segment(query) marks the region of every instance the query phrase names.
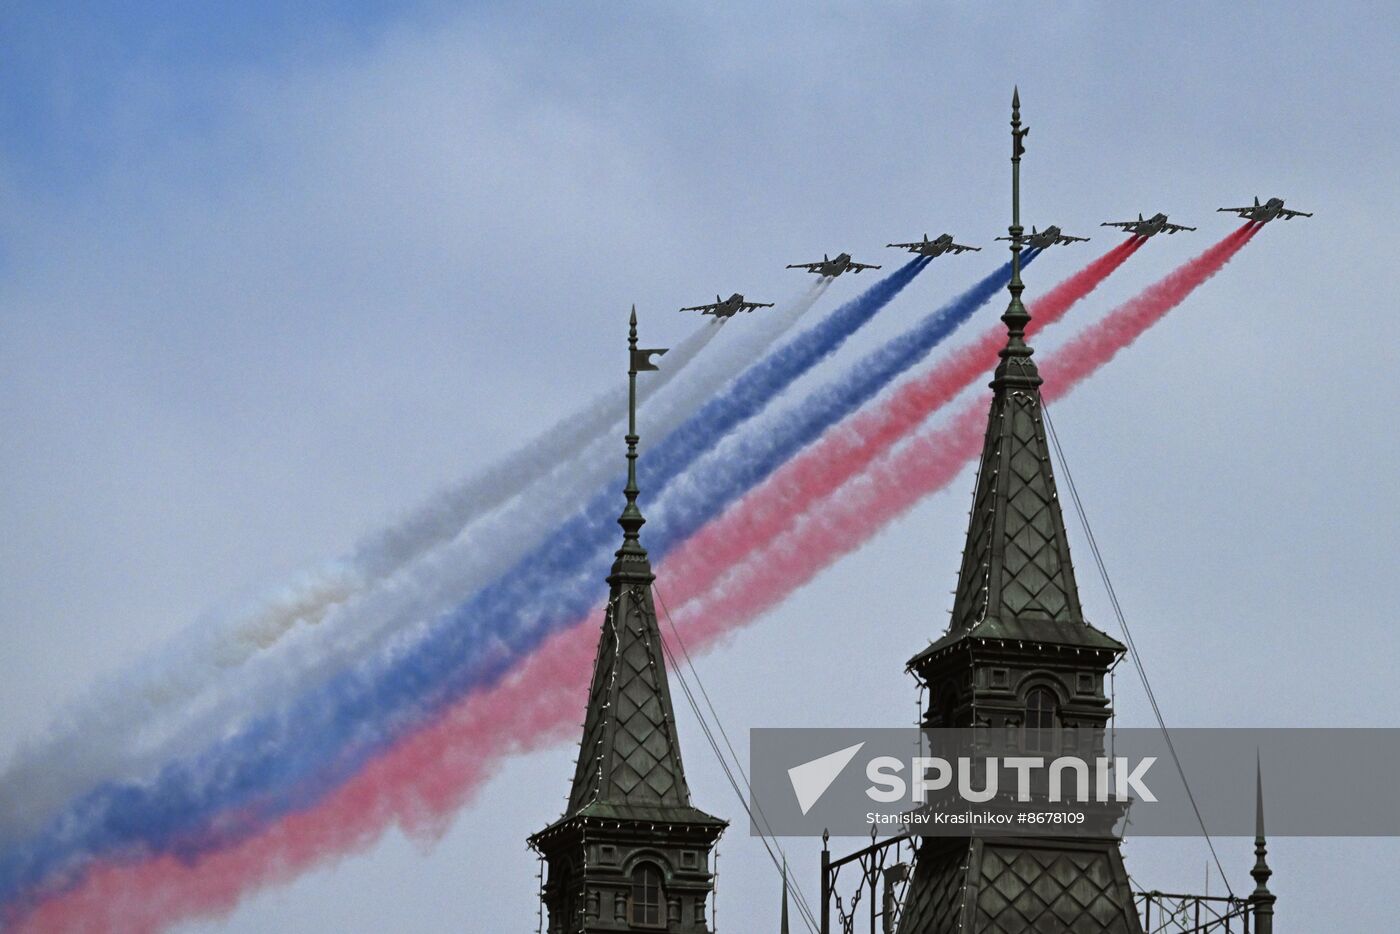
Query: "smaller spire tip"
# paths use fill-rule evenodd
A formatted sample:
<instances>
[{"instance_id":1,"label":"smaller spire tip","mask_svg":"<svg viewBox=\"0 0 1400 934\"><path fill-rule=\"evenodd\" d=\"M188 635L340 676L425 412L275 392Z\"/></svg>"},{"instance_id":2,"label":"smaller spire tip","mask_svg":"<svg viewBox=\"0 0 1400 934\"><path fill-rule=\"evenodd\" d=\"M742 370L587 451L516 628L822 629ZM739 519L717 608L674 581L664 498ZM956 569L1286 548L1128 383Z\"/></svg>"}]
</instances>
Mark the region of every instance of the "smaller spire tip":
<instances>
[{"instance_id":1,"label":"smaller spire tip","mask_svg":"<svg viewBox=\"0 0 1400 934\"><path fill-rule=\"evenodd\" d=\"M1256 748L1256 838L1259 842L1265 839L1265 826L1264 807L1262 787L1262 768L1260 752Z\"/></svg>"}]
</instances>

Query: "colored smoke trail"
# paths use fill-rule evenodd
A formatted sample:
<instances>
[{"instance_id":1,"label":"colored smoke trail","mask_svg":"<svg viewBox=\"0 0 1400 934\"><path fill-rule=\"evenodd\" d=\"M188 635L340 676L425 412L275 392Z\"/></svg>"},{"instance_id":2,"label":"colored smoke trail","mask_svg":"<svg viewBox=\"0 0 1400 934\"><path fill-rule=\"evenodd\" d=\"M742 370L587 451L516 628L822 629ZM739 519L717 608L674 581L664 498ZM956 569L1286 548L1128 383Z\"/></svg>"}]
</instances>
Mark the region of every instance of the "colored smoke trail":
<instances>
[{"instance_id":1,"label":"colored smoke trail","mask_svg":"<svg viewBox=\"0 0 1400 934\"><path fill-rule=\"evenodd\" d=\"M204 747L209 736L224 733L233 715L248 717L287 703L308 684L340 665L351 665L386 633L445 612L524 554L584 498L615 473L615 438L595 439L581 451L553 464L531 497L512 500L461 538L420 556L388 579L374 580L371 563L386 571L384 556L339 562L227 620L200 626L65 716L66 730L19 751L0 779L0 842L35 831L66 802L104 780L148 777L165 760ZM644 426L659 436L672 431L739 372L753 364L800 321L825 292L831 280L822 278L771 313L746 322L742 340L730 341L708 360L686 367L723 327L712 321L668 353L658 379L641 381L648 401L641 409ZM425 540L404 531L415 524L426 534L447 531L455 517L468 520L459 488L378 538L397 542L401 558L410 539ZM607 421L620 423L626 404L626 393L596 403L589 411L613 405ZM296 630L290 651L261 652ZM664 394L656 391L684 369L687 375ZM356 554L373 555L377 549L366 543Z\"/></svg>"},{"instance_id":2,"label":"colored smoke trail","mask_svg":"<svg viewBox=\"0 0 1400 934\"><path fill-rule=\"evenodd\" d=\"M182 919L230 910L243 894L259 886L282 883L330 857L368 846L392 824L419 835L435 835L488 777L496 761L567 737L578 722L597 639L596 627L581 624L553 633L539 650L491 690L466 697L425 728L408 735L312 809L286 817L271 828L230 847L187 860L164 855L136 864L107 863L89 868L75 887L39 906L18 929L28 932L68 930L154 931ZM769 543L721 589L676 601L687 582L673 579L667 563L659 569L662 599L670 599L675 623L692 649L698 650L757 617L826 567L870 538L924 496L946 486L979 451L986 422L986 403L979 399L938 429L923 432L823 503L813 503L799 527ZM1127 346L1225 264L1257 230L1249 224L1106 316L1044 362L1047 399L1061 398ZM768 485L751 492L749 500L764 496Z\"/></svg>"},{"instance_id":3,"label":"colored smoke trail","mask_svg":"<svg viewBox=\"0 0 1400 934\"><path fill-rule=\"evenodd\" d=\"M102 777L135 776L169 753L163 746L133 757L141 732L150 732L153 719L208 691L216 679L273 646L296 626L317 626L335 609L460 532L473 521L584 452L590 442L621 421L628 403L625 388L602 396L473 478L443 493L398 524L362 541L350 556L304 574L273 593L221 619L203 619L159 652L133 666L132 673L98 689L63 715L42 741L20 746L0 775L0 841L34 828L35 821ZM681 341L668 355L665 369L637 389L640 400L649 398L678 376L720 332L720 322L710 321ZM810 307L823 289L815 286L791 309L780 309L781 329L766 329L766 338L743 344L744 356L728 371L715 370L693 398L699 399L752 360L749 343L764 350ZM695 407L691 407L670 422L676 424Z\"/></svg>"},{"instance_id":4,"label":"colored smoke trail","mask_svg":"<svg viewBox=\"0 0 1400 934\"><path fill-rule=\"evenodd\" d=\"M1260 230L1261 225L1251 222L1242 226L1215 245L1122 305L1094 328L1076 338L1057 353L1055 366L1043 368L1048 388L1043 393L1051 401L1064 394L1064 387L1075 385L1098 369L1119 349L1126 346L1225 266Z\"/></svg>"},{"instance_id":5,"label":"colored smoke trail","mask_svg":"<svg viewBox=\"0 0 1400 934\"><path fill-rule=\"evenodd\" d=\"M616 537L606 516L615 513L615 493L602 489L591 506L557 528L510 570L409 644L397 641L380 657L342 670L300 696L290 707L256 718L195 756L166 764L151 782L106 782L61 811L36 838L0 853L0 903L11 904L27 891L80 870L85 861L110 852L177 853L187 858L200 851L233 843L285 814L310 807L352 777L371 758L468 691L496 682L547 634L574 621L593 601L597 578L582 584L578 569ZM834 352L904 288L927 264L916 258L755 364L639 460L639 468L649 489L661 489L695 457L754 414L804 372Z\"/></svg>"},{"instance_id":6,"label":"colored smoke trail","mask_svg":"<svg viewBox=\"0 0 1400 934\"><path fill-rule=\"evenodd\" d=\"M431 547L453 538L475 519L546 479L555 490L559 479L575 478L565 491L570 505L616 472L608 468L590 470L590 466L608 464L616 438L609 430L621 424L626 414L627 390L621 386L579 415L570 416L480 476L444 493L394 528L384 531L357 548L356 565L370 569L383 567L380 574L390 572ZM713 319L666 354L657 373L638 382L639 416L648 430L661 437L675 430L737 374L754 364L798 323L825 292L833 280L822 277L796 298L745 324L744 339L730 342L720 360L688 376L682 393L664 394L660 391L678 375L721 330L725 321Z\"/></svg>"},{"instance_id":7,"label":"colored smoke trail","mask_svg":"<svg viewBox=\"0 0 1400 934\"><path fill-rule=\"evenodd\" d=\"M810 450L788 462L766 482L764 495L747 497L742 508L732 509L691 537L666 560L668 572L687 584L689 595L703 590L759 543L766 542L793 523L809 505L834 491L907 435L931 415L993 369L1005 340L1005 328L998 325L934 365L927 373L900 386L885 403L840 425ZM1146 240L1131 237L1031 303L1030 335L1060 320L1077 301L1086 296L1139 249Z\"/></svg>"},{"instance_id":8,"label":"colored smoke trail","mask_svg":"<svg viewBox=\"0 0 1400 934\"><path fill-rule=\"evenodd\" d=\"M470 698L430 726L403 739L390 755L379 757L312 810L291 814L255 836L192 860L165 854L136 864L111 862L88 868L77 886L44 902L14 925L14 934L52 934L76 931L101 931L105 934L153 934L183 920L226 914L254 889L285 883L331 858L367 849L392 825L423 841L439 837L452 817L490 776L496 762L563 737L577 719L577 710L566 716L536 696L554 696L553 686L587 678L597 633L577 625L554 636L519 675L512 675L492 700L492 706L516 697L520 704L494 723L491 710ZM519 742L494 726L508 721L524 732ZM541 679L535 687L522 680L521 675Z\"/></svg>"},{"instance_id":9,"label":"colored smoke trail","mask_svg":"<svg viewBox=\"0 0 1400 934\"><path fill-rule=\"evenodd\" d=\"M391 573L427 550L456 536L469 524L555 471L562 464L572 462L587 446L621 422L627 410L627 389L619 385L614 391L603 394L583 410L563 418L544 433L471 478L442 493L396 525L373 536L356 547L353 563L366 577L379 577ZM718 334L723 322L712 319L670 350L656 378L638 383L638 401L641 405L672 381ZM784 314L782 321L795 323L797 317ZM812 303L797 303L804 312ZM819 292L814 288L808 292L814 300Z\"/></svg>"},{"instance_id":10,"label":"colored smoke trail","mask_svg":"<svg viewBox=\"0 0 1400 934\"><path fill-rule=\"evenodd\" d=\"M756 484L765 479L807 445L880 392L902 373L914 366L1007 285L1011 273L1009 261L962 293L855 363L843 375L810 392L800 403L737 439L737 443L717 450L686 473L653 511L649 538L651 554L663 557ZM1028 251L1021 263L1027 267L1040 251Z\"/></svg>"},{"instance_id":11,"label":"colored smoke trail","mask_svg":"<svg viewBox=\"0 0 1400 934\"><path fill-rule=\"evenodd\" d=\"M925 496L946 486L980 450L986 428L986 401L980 398L951 417L949 424L913 437L820 504L808 502L800 523L750 551L725 585L688 600L676 615L676 626L684 626L703 644L729 628L749 622L810 580L816 573L866 542L877 530L905 512ZM1041 393L1047 403L1062 397L1108 362L1224 266L1256 234L1258 227L1248 223L1131 299L1066 344L1039 368L1046 383ZM768 492L764 487L750 494L756 500Z\"/></svg>"}]
</instances>

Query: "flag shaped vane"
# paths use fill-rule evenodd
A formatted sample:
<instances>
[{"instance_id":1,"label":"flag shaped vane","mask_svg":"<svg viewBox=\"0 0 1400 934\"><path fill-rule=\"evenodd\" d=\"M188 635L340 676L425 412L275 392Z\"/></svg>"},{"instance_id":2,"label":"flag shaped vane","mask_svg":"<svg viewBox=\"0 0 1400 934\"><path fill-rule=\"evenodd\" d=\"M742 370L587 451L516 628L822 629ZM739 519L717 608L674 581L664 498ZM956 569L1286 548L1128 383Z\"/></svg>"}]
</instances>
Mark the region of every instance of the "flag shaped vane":
<instances>
[{"instance_id":1,"label":"flag shaped vane","mask_svg":"<svg viewBox=\"0 0 1400 934\"><path fill-rule=\"evenodd\" d=\"M669 350L665 348L634 348L630 349L631 358L630 363L630 371L634 373L659 370L658 365L650 359L654 355L663 355Z\"/></svg>"},{"instance_id":2,"label":"flag shaped vane","mask_svg":"<svg viewBox=\"0 0 1400 934\"><path fill-rule=\"evenodd\" d=\"M664 355L670 348L638 348L637 343L637 318L635 304L631 310L629 337L630 362L629 375L634 375L640 372L659 370L658 365L650 359L656 355Z\"/></svg>"}]
</instances>

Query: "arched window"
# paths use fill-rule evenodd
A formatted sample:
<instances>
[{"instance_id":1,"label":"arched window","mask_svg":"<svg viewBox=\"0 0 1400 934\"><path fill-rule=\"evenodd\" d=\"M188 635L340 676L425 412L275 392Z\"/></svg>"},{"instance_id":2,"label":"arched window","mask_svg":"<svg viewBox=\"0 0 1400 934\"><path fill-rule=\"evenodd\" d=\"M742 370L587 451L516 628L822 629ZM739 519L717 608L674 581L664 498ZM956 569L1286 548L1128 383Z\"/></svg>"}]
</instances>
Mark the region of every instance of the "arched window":
<instances>
[{"instance_id":1,"label":"arched window","mask_svg":"<svg viewBox=\"0 0 1400 934\"><path fill-rule=\"evenodd\" d=\"M1034 689L1027 695L1025 723L1025 751L1052 751L1057 719L1057 699L1055 694L1047 688L1039 687Z\"/></svg>"},{"instance_id":2,"label":"arched window","mask_svg":"<svg viewBox=\"0 0 1400 934\"><path fill-rule=\"evenodd\" d=\"M629 912L629 922L633 924L661 927L665 922L664 906L665 902L661 871L651 863L641 863L633 871L631 877L631 894Z\"/></svg>"}]
</instances>

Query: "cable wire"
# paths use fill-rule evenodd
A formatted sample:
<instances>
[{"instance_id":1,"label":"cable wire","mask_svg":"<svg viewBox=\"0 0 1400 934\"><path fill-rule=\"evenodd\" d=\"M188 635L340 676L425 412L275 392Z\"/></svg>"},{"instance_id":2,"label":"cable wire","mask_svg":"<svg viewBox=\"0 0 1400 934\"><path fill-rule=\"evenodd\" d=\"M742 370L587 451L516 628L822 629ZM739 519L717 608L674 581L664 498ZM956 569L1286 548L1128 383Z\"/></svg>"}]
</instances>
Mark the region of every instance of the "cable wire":
<instances>
[{"instance_id":1,"label":"cable wire","mask_svg":"<svg viewBox=\"0 0 1400 934\"><path fill-rule=\"evenodd\" d=\"M757 825L760 820L748 806L745 800L745 794L738 786L747 780L742 779L736 780L733 770L725 758L686 679L677 667L678 663L674 655L669 649L665 649L666 653L689 704L699 721L714 754L721 765L732 788L751 820ZM770 858L781 872L785 872L781 847L777 845L775 840L773 846L778 848L778 854L774 854L766 838L772 833L771 829L759 835ZM813 930L810 910L799 896L800 917L809 930Z\"/></svg>"},{"instance_id":2,"label":"cable wire","mask_svg":"<svg viewBox=\"0 0 1400 934\"><path fill-rule=\"evenodd\" d=\"M663 637L663 647L690 706L700 722L702 730L744 809L756 826L760 826L760 836L774 863L789 883L793 882L786 869L786 856L757 800L752 795L752 788L719 716L703 684L664 602L658 591L657 599L696 682L733 760L733 769L720 749L704 712L699 706L676 657ZM811 930L815 924L815 917L800 888L791 883L789 887L795 894L804 924ZM773 845L779 853L776 857L768 844L767 837L773 837ZM749 808L748 801L751 797L757 810L757 815ZM748 791L747 797L739 788L740 783ZM740 777L736 782L734 775L735 769Z\"/></svg>"},{"instance_id":3,"label":"cable wire","mask_svg":"<svg viewBox=\"0 0 1400 934\"><path fill-rule=\"evenodd\" d=\"M1166 743L1212 857L1230 895L1234 894L1185 772L1157 700L1093 532L1083 503L1079 495L1047 406L1042 402L1041 408L1048 435L1086 537L1112 607L1128 646L1130 656L1143 684L1150 705Z\"/></svg>"},{"instance_id":4,"label":"cable wire","mask_svg":"<svg viewBox=\"0 0 1400 934\"><path fill-rule=\"evenodd\" d=\"M749 779L696 669L659 589L653 582L653 591L685 663L701 694L733 762L732 768L714 735L704 711L699 705L676 656L663 635L662 644L674 674L699 722L709 744L747 815L760 832L759 836L771 860L789 886L803 924L812 932L817 931L817 919L800 887L796 885L787 869L786 855L752 790Z\"/></svg>"}]
</instances>

